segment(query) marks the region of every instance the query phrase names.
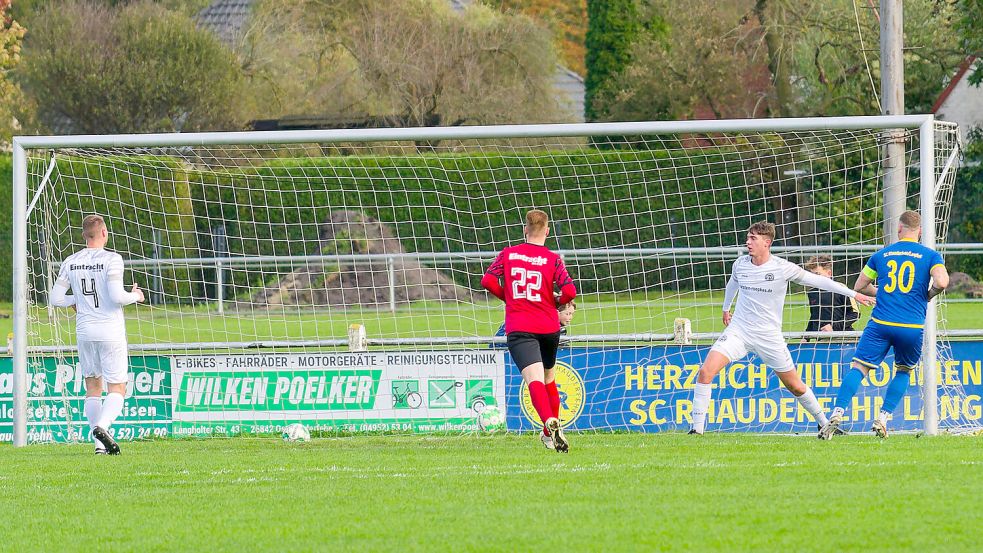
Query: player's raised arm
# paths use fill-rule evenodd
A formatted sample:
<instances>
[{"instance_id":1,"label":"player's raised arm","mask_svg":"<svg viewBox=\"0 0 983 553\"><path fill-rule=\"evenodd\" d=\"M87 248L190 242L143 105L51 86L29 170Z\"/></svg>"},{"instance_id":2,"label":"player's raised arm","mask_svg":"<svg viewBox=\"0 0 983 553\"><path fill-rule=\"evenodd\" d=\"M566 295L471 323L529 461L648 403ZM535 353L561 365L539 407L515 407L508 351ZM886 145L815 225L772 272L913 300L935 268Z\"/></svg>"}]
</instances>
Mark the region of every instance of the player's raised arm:
<instances>
[{"instance_id":1,"label":"player's raised arm","mask_svg":"<svg viewBox=\"0 0 983 553\"><path fill-rule=\"evenodd\" d=\"M851 289L829 278L809 272L795 265L789 265L792 272L790 280L802 285L824 290L856 299L857 302L868 306L873 305L875 299Z\"/></svg>"},{"instance_id":2,"label":"player's raised arm","mask_svg":"<svg viewBox=\"0 0 983 553\"><path fill-rule=\"evenodd\" d=\"M858 277L853 288L858 292L871 296L876 296L877 292L876 280L877 278L877 271L871 267L873 258L870 259L864 267L861 273Z\"/></svg>"},{"instance_id":3,"label":"player's raised arm","mask_svg":"<svg viewBox=\"0 0 983 553\"><path fill-rule=\"evenodd\" d=\"M504 249L496 258L486 271L481 281L481 286L490 293L501 300L505 302L505 291L501 281L504 275Z\"/></svg>"}]
</instances>

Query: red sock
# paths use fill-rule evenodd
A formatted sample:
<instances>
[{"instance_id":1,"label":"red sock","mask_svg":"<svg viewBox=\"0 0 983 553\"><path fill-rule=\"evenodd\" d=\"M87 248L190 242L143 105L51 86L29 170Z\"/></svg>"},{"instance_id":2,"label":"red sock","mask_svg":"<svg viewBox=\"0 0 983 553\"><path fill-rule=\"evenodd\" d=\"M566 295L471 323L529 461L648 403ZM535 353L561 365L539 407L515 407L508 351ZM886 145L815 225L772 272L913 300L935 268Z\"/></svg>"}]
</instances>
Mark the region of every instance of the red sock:
<instances>
[{"instance_id":1,"label":"red sock","mask_svg":"<svg viewBox=\"0 0 983 553\"><path fill-rule=\"evenodd\" d=\"M545 384L546 391L548 395L553 416L559 419L560 409L560 398L555 381Z\"/></svg>"},{"instance_id":2,"label":"red sock","mask_svg":"<svg viewBox=\"0 0 983 553\"><path fill-rule=\"evenodd\" d=\"M553 415L547 391L543 382L537 381L531 381L528 386L531 400L534 407L544 424L548 418L554 417Z\"/></svg>"}]
</instances>

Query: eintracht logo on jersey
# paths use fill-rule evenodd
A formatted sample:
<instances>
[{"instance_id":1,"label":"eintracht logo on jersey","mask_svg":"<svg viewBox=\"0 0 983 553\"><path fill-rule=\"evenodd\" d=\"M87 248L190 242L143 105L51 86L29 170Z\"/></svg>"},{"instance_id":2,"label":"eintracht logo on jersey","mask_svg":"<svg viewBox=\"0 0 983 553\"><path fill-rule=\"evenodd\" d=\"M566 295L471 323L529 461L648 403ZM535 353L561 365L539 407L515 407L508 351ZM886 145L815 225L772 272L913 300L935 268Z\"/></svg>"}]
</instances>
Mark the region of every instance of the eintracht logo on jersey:
<instances>
[{"instance_id":1,"label":"eintracht logo on jersey","mask_svg":"<svg viewBox=\"0 0 983 553\"><path fill-rule=\"evenodd\" d=\"M560 408L559 419L562 427L566 427L574 422L583 411L585 395L585 386L583 380L574 368L565 363L557 361L554 370L555 380L560 398ZM532 404L527 386L521 386L521 402L522 414L535 426L540 426L542 423Z\"/></svg>"}]
</instances>

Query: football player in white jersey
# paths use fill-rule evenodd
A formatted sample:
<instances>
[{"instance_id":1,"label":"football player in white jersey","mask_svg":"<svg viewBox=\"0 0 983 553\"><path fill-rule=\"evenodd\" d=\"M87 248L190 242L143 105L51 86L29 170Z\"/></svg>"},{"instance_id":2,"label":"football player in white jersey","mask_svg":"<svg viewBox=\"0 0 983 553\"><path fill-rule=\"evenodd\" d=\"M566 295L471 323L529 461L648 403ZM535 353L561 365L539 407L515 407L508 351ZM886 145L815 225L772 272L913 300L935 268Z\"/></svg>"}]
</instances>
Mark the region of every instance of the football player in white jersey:
<instances>
[{"instance_id":1,"label":"football player in white jersey","mask_svg":"<svg viewBox=\"0 0 983 553\"><path fill-rule=\"evenodd\" d=\"M83 220L82 233L87 247L68 257L61 265L59 275L50 294L50 303L57 307L75 306L76 312L76 329L80 368L85 378L86 394L84 409L96 447L96 454L119 454L120 448L108 431L122 411L128 379L128 361L123 306L144 301L144 294L135 283L128 293L123 284L123 260L119 254L104 249L108 239L108 231L104 219L97 215L89 215ZM108 393L104 401L102 395L105 381ZM69 289L73 291L72 295L66 294Z\"/></svg>"},{"instance_id":2,"label":"football player in white jersey","mask_svg":"<svg viewBox=\"0 0 983 553\"><path fill-rule=\"evenodd\" d=\"M700 369L693 397L693 422L690 434L702 434L705 428L713 380L725 366L742 358L750 351L756 353L763 363L774 371L784 385L821 427L826 424L827 418L813 391L801 380L782 334L782 316L789 281L851 297L863 305L873 305L875 299L850 289L826 277L806 271L797 265L771 254L770 249L775 236L775 225L767 222L758 222L749 227L746 244L748 254L735 260L726 288L722 316L726 329L714 344ZM732 314L731 308L736 295L737 299L736 311Z\"/></svg>"}]
</instances>

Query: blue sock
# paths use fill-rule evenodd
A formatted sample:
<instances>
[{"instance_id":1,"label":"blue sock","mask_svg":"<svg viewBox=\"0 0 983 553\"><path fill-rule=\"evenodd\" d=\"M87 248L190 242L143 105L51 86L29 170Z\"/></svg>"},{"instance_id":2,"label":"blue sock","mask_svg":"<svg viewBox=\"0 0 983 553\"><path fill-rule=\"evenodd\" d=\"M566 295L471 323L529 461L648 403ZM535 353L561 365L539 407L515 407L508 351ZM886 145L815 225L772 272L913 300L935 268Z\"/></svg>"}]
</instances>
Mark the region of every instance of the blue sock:
<instances>
[{"instance_id":1,"label":"blue sock","mask_svg":"<svg viewBox=\"0 0 983 553\"><path fill-rule=\"evenodd\" d=\"M835 407L844 410L848 409L852 399L856 394L864 377L864 373L860 370L854 367L844 377L838 392L835 403Z\"/></svg>"},{"instance_id":2,"label":"blue sock","mask_svg":"<svg viewBox=\"0 0 983 553\"><path fill-rule=\"evenodd\" d=\"M882 408L883 412L892 413L898 405L908 389L910 381L910 373L906 372L898 371L892 379L889 384L886 391Z\"/></svg>"}]
</instances>

